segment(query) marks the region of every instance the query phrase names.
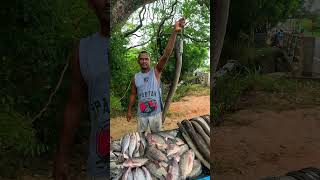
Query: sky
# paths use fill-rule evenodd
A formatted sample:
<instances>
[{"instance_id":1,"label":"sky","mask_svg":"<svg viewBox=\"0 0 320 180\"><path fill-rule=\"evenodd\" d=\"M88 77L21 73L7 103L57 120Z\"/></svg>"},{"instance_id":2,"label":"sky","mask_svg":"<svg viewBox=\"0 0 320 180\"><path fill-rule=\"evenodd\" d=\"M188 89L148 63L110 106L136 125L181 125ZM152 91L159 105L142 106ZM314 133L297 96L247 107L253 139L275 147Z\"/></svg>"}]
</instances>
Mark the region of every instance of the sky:
<instances>
[{"instance_id":1,"label":"sky","mask_svg":"<svg viewBox=\"0 0 320 180\"><path fill-rule=\"evenodd\" d=\"M135 34L142 37L138 37L134 35L130 37L130 41L129 42L128 47L140 44L144 42L145 42L144 39L148 39L147 35L144 34L146 33L141 30L138 30L138 31L133 34ZM136 12L132 14L128 21L130 23L137 24L138 26L139 22L139 13L142 8L139 8ZM152 21L152 17L153 11L150 7L150 12L146 11L145 18L143 22L143 25L148 24ZM208 50L208 57L205 64L210 65L210 50ZM177 20L182 16L182 15L178 13L174 16L174 18L172 19ZM147 6L152 6L156 3L150 3L152 4L148 4ZM157 18L157 16L155 13L154 17ZM184 2L184 0L183 0L179 2ZM185 21L188 22L188 20ZM125 31L124 28L123 31ZM170 19L169 21L171 21ZM139 47L141 47L140 45ZM133 18L134 17L136 18Z\"/></svg>"}]
</instances>

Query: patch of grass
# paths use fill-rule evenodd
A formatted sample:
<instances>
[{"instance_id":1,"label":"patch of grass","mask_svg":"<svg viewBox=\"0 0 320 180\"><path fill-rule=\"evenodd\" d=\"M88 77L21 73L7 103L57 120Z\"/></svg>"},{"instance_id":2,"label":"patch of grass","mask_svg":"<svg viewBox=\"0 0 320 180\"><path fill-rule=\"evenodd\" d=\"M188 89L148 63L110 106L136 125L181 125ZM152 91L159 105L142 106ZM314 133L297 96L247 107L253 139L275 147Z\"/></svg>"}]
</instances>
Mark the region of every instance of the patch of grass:
<instances>
[{"instance_id":1,"label":"patch of grass","mask_svg":"<svg viewBox=\"0 0 320 180\"><path fill-rule=\"evenodd\" d=\"M175 102L181 100L183 97L193 95L193 96L197 96L210 95L210 88L208 87L203 86L198 84L194 84L188 83L190 84L184 84L178 87L173 97L172 96L172 101Z\"/></svg>"},{"instance_id":2,"label":"patch of grass","mask_svg":"<svg viewBox=\"0 0 320 180\"><path fill-rule=\"evenodd\" d=\"M184 113L180 112L174 112L168 111L167 116L168 117L180 117L184 115Z\"/></svg>"},{"instance_id":3,"label":"patch of grass","mask_svg":"<svg viewBox=\"0 0 320 180\"><path fill-rule=\"evenodd\" d=\"M228 112L232 112L238 109L238 106L241 101L241 97L247 96L249 98L253 95L249 92L260 92L259 95L258 104L249 106L264 106L277 107L278 104L292 108L292 104L303 106L316 105L320 105L320 82L312 80L304 80L290 79L283 77L275 77L267 75L263 75L256 71L249 71L244 74L232 75L224 77L225 78L218 79L216 85L217 95L216 99L219 106L223 105L223 110ZM246 94L250 94L249 96Z\"/></svg>"}]
</instances>

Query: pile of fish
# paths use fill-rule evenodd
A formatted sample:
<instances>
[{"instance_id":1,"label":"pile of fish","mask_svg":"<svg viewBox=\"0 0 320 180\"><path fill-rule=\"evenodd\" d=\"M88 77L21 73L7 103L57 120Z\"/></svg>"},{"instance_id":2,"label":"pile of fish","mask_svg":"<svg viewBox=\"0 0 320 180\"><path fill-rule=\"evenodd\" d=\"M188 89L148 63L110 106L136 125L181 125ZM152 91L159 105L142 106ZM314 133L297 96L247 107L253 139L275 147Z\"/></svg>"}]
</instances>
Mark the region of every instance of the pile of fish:
<instances>
[{"instance_id":1,"label":"pile of fish","mask_svg":"<svg viewBox=\"0 0 320 180\"><path fill-rule=\"evenodd\" d=\"M112 179L120 179L127 180L125 179L142 180L161 179L170 180L191 178L199 176L202 172L202 166L199 160L196 159L194 151L181 139L177 135L179 130L171 130L171 131L152 133L131 133L127 134L119 141L113 141L110 154L110 167Z\"/></svg>"},{"instance_id":2,"label":"pile of fish","mask_svg":"<svg viewBox=\"0 0 320 180\"><path fill-rule=\"evenodd\" d=\"M210 169L210 165L208 161L206 161L210 159L210 119L209 115L203 115L205 116L201 116L193 118L189 120L184 120L180 123L179 121L178 125L183 137L189 146L194 152L196 157L200 160L203 165L209 169Z\"/></svg>"}]
</instances>

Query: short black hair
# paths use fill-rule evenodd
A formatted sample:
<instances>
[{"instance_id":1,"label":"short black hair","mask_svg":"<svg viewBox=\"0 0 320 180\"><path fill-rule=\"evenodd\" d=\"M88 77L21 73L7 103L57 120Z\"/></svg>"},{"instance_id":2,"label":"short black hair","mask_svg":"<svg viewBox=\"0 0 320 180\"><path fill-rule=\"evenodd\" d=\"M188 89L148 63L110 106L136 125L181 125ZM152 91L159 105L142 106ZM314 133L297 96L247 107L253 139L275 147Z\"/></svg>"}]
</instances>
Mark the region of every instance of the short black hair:
<instances>
[{"instance_id":1,"label":"short black hair","mask_svg":"<svg viewBox=\"0 0 320 180\"><path fill-rule=\"evenodd\" d=\"M139 52L138 59L139 59L141 54L147 54L149 58L150 56L150 54L145 50L143 50Z\"/></svg>"}]
</instances>

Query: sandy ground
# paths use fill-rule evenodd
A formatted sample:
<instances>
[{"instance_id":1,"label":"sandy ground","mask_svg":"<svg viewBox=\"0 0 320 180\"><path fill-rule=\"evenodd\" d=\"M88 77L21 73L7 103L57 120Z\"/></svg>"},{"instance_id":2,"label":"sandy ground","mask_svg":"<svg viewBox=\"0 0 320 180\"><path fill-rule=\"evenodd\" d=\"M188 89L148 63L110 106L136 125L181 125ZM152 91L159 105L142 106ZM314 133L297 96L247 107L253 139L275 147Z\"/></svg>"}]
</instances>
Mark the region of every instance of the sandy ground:
<instances>
[{"instance_id":1,"label":"sandy ground","mask_svg":"<svg viewBox=\"0 0 320 180\"><path fill-rule=\"evenodd\" d=\"M213 156L215 164L215 180L253 180L271 176L277 176L286 174L287 172L311 166L320 168L320 107L314 107L303 109L299 108L295 109L281 111L265 110L250 110L244 109L230 116L223 126L216 128L214 134L214 144L210 147L215 147Z\"/></svg>"},{"instance_id":2,"label":"sandy ground","mask_svg":"<svg viewBox=\"0 0 320 180\"><path fill-rule=\"evenodd\" d=\"M166 130L178 128L177 122L187 119L192 118L197 116L209 114L210 110L210 96L187 96L183 98L178 102L171 103L167 117L165 122L163 126L163 130ZM126 117L121 117L111 118L111 137L114 139L119 139L125 134L129 132L133 132L137 130L137 121L135 117L131 122L127 122Z\"/></svg>"}]
</instances>

